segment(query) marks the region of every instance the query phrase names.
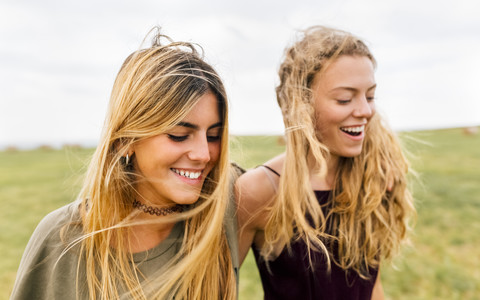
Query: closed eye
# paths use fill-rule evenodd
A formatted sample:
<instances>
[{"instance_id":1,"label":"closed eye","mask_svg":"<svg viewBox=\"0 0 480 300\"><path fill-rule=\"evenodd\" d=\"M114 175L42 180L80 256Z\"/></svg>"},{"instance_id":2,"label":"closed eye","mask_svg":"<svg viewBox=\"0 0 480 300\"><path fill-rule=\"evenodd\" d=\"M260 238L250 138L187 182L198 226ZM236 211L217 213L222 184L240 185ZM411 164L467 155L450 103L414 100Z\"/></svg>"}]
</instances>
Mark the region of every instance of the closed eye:
<instances>
[{"instance_id":1,"label":"closed eye","mask_svg":"<svg viewBox=\"0 0 480 300\"><path fill-rule=\"evenodd\" d=\"M183 135L179 136L177 135L167 134L168 138L172 140L172 141L179 142L185 141L188 137L188 135Z\"/></svg>"},{"instance_id":2,"label":"closed eye","mask_svg":"<svg viewBox=\"0 0 480 300\"><path fill-rule=\"evenodd\" d=\"M347 104L352 101L348 99L349 100L338 100L336 101L340 104Z\"/></svg>"},{"instance_id":3,"label":"closed eye","mask_svg":"<svg viewBox=\"0 0 480 300\"><path fill-rule=\"evenodd\" d=\"M207 141L210 142L215 142L220 140L221 138L221 136L219 135L208 135L207 137Z\"/></svg>"}]
</instances>

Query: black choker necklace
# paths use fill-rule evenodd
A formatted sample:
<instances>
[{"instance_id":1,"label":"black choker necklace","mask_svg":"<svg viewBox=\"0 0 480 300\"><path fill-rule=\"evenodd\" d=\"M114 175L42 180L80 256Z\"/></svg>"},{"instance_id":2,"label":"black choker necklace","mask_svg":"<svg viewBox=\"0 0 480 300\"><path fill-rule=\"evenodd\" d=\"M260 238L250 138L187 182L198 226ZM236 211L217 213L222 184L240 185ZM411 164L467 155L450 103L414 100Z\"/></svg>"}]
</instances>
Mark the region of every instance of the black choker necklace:
<instances>
[{"instance_id":1,"label":"black choker necklace","mask_svg":"<svg viewBox=\"0 0 480 300\"><path fill-rule=\"evenodd\" d=\"M149 206L143 204L137 200L133 200L133 207L139 209L148 214L153 215L161 216L161 215L165 216L173 213L182 212L185 210L184 206L178 204L174 206L170 207L164 207L160 208Z\"/></svg>"}]
</instances>

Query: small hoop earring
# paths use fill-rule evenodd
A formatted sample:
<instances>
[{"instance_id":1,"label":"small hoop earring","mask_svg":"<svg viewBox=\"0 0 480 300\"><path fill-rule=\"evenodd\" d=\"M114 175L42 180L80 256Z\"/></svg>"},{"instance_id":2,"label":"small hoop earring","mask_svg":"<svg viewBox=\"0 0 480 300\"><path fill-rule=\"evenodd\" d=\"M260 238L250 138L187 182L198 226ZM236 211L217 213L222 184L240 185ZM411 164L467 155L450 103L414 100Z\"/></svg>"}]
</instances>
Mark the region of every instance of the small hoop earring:
<instances>
[{"instance_id":1,"label":"small hoop earring","mask_svg":"<svg viewBox=\"0 0 480 300\"><path fill-rule=\"evenodd\" d=\"M129 163L129 156L127 152L125 160L125 164L128 165Z\"/></svg>"}]
</instances>

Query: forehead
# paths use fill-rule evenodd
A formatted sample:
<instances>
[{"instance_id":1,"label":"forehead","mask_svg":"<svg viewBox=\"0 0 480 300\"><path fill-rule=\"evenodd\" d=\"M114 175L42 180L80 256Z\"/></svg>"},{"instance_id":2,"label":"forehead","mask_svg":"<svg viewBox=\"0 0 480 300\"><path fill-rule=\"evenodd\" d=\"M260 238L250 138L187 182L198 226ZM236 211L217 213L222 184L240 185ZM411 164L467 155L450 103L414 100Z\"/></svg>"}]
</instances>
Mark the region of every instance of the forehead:
<instances>
[{"instance_id":1,"label":"forehead","mask_svg":"<svg viewBox=\"0 0 480 300\"><path fill-rule=\"evenodd\" d=\"M202 95L187 114L184 119L179 122L181 123L185 123L185 121L201 122L206 121L219 122L221 118L219 113L218 100L217 96L211 91L207 91L206 93Z\"/></svg>"},{"instance_id":2,"label":"forehead","mask_svg":"<svg viewBox=\"0 0 480 300\"><path fill-rule=\"evenodd\" d=\"M339 87L360 88L369 88L375 84L374 70L374 66L371 60L365 56L358 56L342 55L325 68L327 69L321 71L314 76L312 87L315 90L319 88L326 89L334 89Z\"/></svg>"}]
</instances>

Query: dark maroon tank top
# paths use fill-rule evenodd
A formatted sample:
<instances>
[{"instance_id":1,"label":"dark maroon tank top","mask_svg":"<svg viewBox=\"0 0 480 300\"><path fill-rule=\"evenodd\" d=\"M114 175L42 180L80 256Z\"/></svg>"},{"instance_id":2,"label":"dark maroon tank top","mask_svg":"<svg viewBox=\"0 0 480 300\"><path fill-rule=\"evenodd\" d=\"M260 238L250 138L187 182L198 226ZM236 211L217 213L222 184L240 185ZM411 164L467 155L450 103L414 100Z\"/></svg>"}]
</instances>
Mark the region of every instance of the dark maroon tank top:
<instances>
[{"instance_id":1,"label":"dark maroon tank top","mask_svg":"<svg viewBox=\"0 0 480 300\"><path fill-rule=\"evenodd\" d=\"M367 280L362 279L355 271L351 270L347 271L339 267L333 261L331 264L331 272L327 272L327 266L325 256L322 252L311 251L313 266L313 270L310 265L308 257L307 246L302 240L291 243L291 251L284 249L276 259L267 263L261 257L258 250L252 247L260 274L261 279L264 291L264 299L268 300L272 299L279 300L285 299L291 300L326 299L330 300L341 299L370 299L377 275L377 269L370 268L370 278ZM331 191L315 191L316 196L323 208L327 201ZM333 252L336 250L334 245Z\"/></svg>"}]
</instances>

